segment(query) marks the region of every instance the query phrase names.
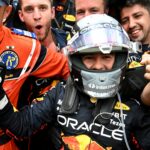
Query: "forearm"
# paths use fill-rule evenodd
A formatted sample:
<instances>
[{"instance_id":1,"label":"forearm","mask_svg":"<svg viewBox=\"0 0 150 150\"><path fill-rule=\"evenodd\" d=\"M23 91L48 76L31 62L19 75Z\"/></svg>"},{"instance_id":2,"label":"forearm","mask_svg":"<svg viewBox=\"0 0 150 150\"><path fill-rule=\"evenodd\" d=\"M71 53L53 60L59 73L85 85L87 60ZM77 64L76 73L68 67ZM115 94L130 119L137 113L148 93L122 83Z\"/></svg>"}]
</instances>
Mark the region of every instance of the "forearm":
<instances>
[{"instance_id":1,"label":"forearm","mask_svg":"<svg viewBox=\"0 0 150 150\"><path fill-rule=\"evenodd\" d=\"M8 102L4 105L0 105L1 110L0 111L0 128L4 129L8 129L11 133L18 137L27 137L31 136L31 134L38 129L39 129L43 122L43 120L39 119L38 121L38 116L37 118L36 114L39 114L37 109L36 109L36 105L35 108L36 110L32 109L32 107L28 106L23 108L22 110L18 111L14 110L13 106L11 104L7 98L5 95L5 100L3 100ZM1 102L2 102L2 100L0 101ZM3 103L0 103L1 104Z\"/></svg>"},{"instance_id":2,"label":"forearm","mask_svg":"<svg viewBox=\"0 0 150 150\"><path fill-rule=\"evenodd\" d=\"M14 111L13 107L7 98L6 94L2 100L1 98L0 105L0 128L5 129L7 129L15 135L19 137L23 135L24 136L29 136L30 133L25 131L24 129L27 129L25 128L24 127L23 130L22 129L24 123L22 122L25 122L21 120L21 116L23 116L19 113Z\"/></svg>"},{"instance_id":3,"label":"forearm","mask_svg":"<svg viewBox=\"0 0 150 150\"><path fill-rule=\"evenodd\" d=\"M11 132L15 135L19 137L27 137L40 128L41 126L42 125L46 123L50 123L52 118L52 111L54 106L53 103L53 99L50 99L50 98L47 94L44 98L43 96L43 101L30 105L32 106L27 106L18 111L14 111L13 107L9 101L10 100L6 99L7 104L6 104L2 107L0 105L1 110L0 111L0 128L8 129ZM54 98L55 97L55 93L53 93ZM2 99L0 100L1 102L2 100Z\"/></svg>"},{"instance_id":4,"label":"forearm","mask_svg":"<svg viewBox=\"0 0 150 150\"><path fill-rule=\"evenodd\" d=\"M9 99L5 93L4 89L3 91L3 85L2 87L5 77L6 68L5 66L1 61L0 63L0 128L5 129L6 129L10 130L13 134L21 136L29 136L32 132L32 121L30 124L30 119L32 115L32 111L28 110L30 109L28 108L21 112L18 112L14 111L13 107L10 102ZM27 112L29 113L26 113Z\"/></svg>"}]
</instances>

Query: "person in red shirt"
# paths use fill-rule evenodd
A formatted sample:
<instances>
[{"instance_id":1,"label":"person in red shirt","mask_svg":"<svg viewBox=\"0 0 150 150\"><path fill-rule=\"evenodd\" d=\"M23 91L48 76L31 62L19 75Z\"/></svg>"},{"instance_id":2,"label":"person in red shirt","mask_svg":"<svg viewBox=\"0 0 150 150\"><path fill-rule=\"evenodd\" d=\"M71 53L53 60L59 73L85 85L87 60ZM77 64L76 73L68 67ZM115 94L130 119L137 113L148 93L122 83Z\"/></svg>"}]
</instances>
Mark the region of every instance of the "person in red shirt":
<instances>
[{"instance_id":1,"label":"person in red shirt","mask_svg":"<svg viewBox=\"0 0 150 150\"><path fill-rule=\"evenodd\" d=\"M29 76L33 76L42 78L53 77L61 79L67 79L69 72L67 59L63 54L59 53L52 49L50 50L46 49L45 47L41 45L39 41L36 40L36 38L35 34L30 32L17 29L13 29L11 30L6 27L3 25L3 21L8 17L11 12L12 7L9 5L11 1L7 0L0 0L0 54L0 58L6 65L7 70L3 87L5 90L13 106L17 108L19 93L21 88L23 84ZM0 150L17 150L17 148L13 142L13 140L1 131L0 132Z\"/></svg>"}]
</instances>

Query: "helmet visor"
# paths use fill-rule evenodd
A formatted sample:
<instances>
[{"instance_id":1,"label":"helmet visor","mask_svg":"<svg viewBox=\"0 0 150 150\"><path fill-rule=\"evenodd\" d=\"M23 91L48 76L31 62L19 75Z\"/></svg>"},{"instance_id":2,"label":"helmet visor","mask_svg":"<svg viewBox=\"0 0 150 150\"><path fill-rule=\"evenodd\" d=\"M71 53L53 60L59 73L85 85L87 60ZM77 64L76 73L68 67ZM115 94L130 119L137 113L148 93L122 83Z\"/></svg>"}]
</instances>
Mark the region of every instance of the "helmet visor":
<instances>
[{"instance_id":1,"label":"helmet visor","mask_svg":"<svg viewBox=\"0 0 150 150\"><path fill-rule=\"evenodd\" d=\"M86 53L95 52L110 53L113 51L121 50L122 47L130 49L130 41L126 33L122 28L121 26L107 23L103 23L88 27L87 27L83 29L74 36L69 42L70 47L69 52L73 52Z\"/></svg>"}]
</instances>

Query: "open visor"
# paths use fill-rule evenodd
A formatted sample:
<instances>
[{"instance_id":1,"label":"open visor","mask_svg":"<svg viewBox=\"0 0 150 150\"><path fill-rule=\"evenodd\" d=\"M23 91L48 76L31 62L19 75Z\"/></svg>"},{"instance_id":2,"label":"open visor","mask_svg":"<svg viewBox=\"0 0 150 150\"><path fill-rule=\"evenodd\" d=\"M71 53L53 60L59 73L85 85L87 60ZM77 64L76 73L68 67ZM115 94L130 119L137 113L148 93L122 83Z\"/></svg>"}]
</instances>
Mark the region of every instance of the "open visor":
<instances>
[{"instance_id":1,"label":"open visor","mask_svg":"<svg viewBox=\"0 0 150 150\"><path fill-rule=\"evenodd\" d=\"M103 23L87 27L82 29L80 32L76 33L73 37L68 43L69 47L70 45L69 52L72 53L77 52L81 53L100 52L100 51L105 54L106 53L110 53L113 51L121 50L123 48L131 49L131 44L129 39L126 33L122 28L120 25L118 25L107 23Z\"/></svg>"}]
</instances>

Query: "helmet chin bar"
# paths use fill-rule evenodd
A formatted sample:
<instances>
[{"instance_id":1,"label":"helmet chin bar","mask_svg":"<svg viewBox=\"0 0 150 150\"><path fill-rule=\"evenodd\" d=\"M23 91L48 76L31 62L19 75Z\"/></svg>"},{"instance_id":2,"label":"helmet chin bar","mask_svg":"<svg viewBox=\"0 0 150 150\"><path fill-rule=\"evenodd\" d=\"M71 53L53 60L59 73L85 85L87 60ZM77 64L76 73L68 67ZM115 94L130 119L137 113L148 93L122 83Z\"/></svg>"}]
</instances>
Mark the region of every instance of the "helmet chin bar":
<instances>
[{"instance_id":1,"label":"helmet chin bar","mask_svg":"<svg viewBox=\"0 0 150 150\"><path fill-rule=\"evenodd\" d=\"M110 98L115 96L119 89L120 82L121 80L121 76L122 72L121 69L116 69L118 70L103 72L93 72L81 71L82 80L83 84L83 91L88 95L91 97L97 98L100 99Z\"/></svg>"}]
</instances>

